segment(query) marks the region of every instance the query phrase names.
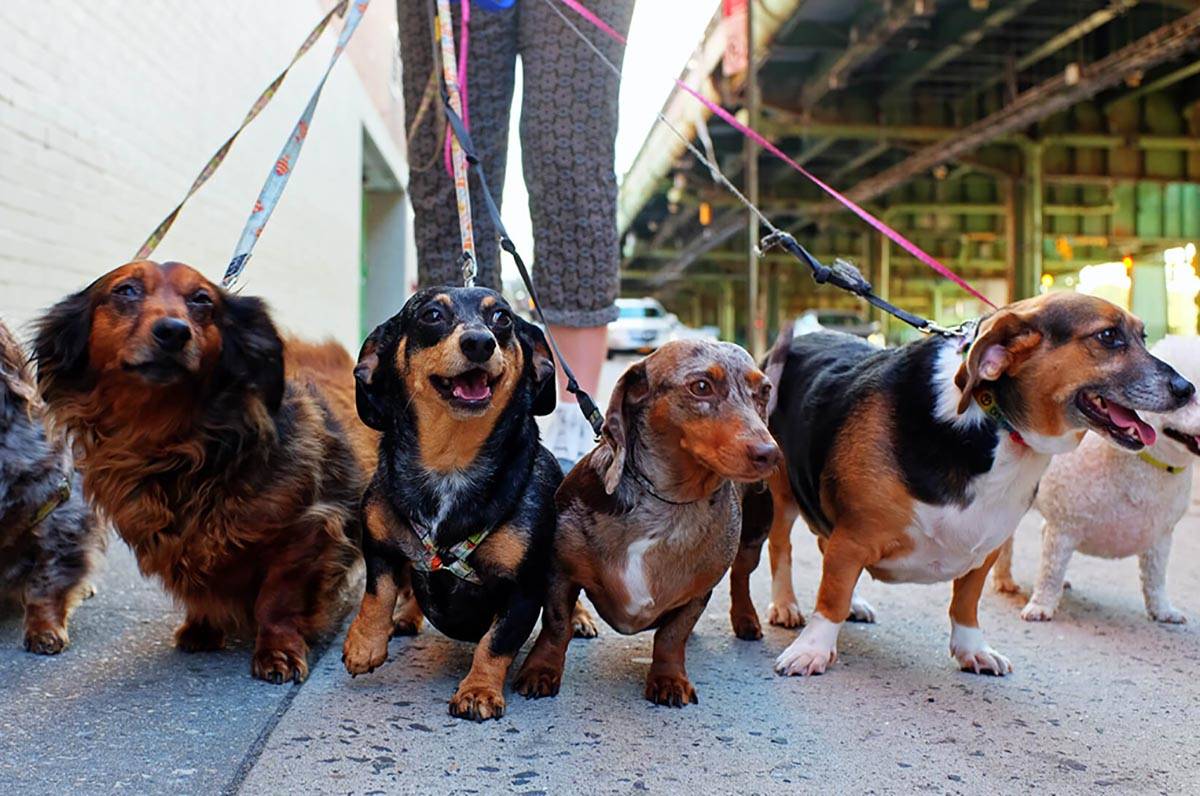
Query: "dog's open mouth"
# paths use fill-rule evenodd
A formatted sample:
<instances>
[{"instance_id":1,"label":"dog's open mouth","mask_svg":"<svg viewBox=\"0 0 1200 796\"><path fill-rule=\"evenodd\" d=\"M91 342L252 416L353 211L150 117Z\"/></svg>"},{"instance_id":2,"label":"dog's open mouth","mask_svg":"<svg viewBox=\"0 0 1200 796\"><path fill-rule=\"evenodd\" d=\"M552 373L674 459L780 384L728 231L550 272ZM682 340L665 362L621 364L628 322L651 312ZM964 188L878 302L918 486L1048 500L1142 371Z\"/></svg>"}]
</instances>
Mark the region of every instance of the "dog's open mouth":
<instances>
[{"instance_id":1,"label":"dog's open mouth","mask_svg":"<svg viewBox=\"0 0 1200 796\"><path fill-rule=\"evenodd\" d=\"M459 407L469 409L480 409L489 405L493 395L493 387L499 377L491 378L485 370L476 368L452 377L431 376L431 381L438 393L446 400Z\"/></svg>"},{"instance_id":2,"label":"dog's open mouth","mask_svg":"<svg viewBox=\"0 0 1200 796\"><path fill-rule=\"evenodd\" d=\"M1200 456L1200 435L1189 434L1170 427L1164 427L1163 432L1166 436L1184 445L1193 455Z\"/></svg>"},{"instance_id":3,"label":"dog's open mouth","mask_svg":"<svg viewBox=\"0 0 1200 796\"><path fill-rule=\"evenodd\" d=\"M1119 445L1134 450L1139 450L1146 446L1153 445L1156 439L1156 431L1140 418L1135 411L1088 391L1082 391L1076 395L1076 405L1094 430L1105 433Z\"/></svg>"}]
</instances>

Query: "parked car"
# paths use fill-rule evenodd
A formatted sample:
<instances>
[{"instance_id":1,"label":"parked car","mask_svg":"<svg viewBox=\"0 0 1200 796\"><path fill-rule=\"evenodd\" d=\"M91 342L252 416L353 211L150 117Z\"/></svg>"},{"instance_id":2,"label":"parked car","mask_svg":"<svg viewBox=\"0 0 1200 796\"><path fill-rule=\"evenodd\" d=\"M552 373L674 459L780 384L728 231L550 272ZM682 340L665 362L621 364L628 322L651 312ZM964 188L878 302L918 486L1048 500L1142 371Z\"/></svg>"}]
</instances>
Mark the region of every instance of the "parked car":
<instances>
[{"instance_id":1,"label":"parked car","mask_svg":"<svg viewBox=\"0 0 1200 796\"><path fill-rule=\"evenodd\" d=\"M608 326L608 354L610 358L618 353L649 353L673 338L681 325L674 314L668 313L660 302L652 298L635 299L618 299L616 303L619 311L619 318Z\"/></svg>"}]
</instances>

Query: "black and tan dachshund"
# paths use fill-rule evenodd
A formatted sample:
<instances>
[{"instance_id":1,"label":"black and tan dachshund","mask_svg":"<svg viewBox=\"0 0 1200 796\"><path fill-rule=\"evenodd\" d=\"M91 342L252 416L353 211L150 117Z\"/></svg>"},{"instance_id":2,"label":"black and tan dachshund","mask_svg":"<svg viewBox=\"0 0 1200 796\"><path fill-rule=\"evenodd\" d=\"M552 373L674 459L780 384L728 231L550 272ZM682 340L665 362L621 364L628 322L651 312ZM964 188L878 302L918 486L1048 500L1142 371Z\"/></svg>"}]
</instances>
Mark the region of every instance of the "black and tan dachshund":
<instances>
[{"instance_id":1,"label":"black and tan dachshund","mask_svg":"<svg viewBox=\"0 0 1200 796\"><path fill-rule=\"evenodd\" d=\"M361 608L347 635L342 658L350 674L368 673L386 661L389 636L417 633L424 615L445 635L478 644L470 671L450 702L450 714L479 721L504 715L504 682L513 657L530 634L541 610L555 527L554 495L563 477L554 457L540 444L535 415L549 414L555 406L554 362L541 329L519 318L497 292L478 288L432 288L414 294L399 314L376 329L365 341L356 371L358 409L363 422L383 432L378 471L363 500L367 585Z\"/></svg>"}]
</instances>

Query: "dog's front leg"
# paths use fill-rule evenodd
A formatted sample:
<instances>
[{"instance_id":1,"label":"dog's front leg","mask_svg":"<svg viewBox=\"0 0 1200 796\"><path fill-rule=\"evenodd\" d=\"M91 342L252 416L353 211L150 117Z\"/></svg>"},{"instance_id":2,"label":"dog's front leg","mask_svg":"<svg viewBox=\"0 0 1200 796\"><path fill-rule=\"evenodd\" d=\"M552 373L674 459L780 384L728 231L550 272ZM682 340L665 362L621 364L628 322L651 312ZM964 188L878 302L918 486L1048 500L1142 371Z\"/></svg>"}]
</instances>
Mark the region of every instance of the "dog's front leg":
<instances>
[{"instance_id":1,"label":"dog's front leg","mask_svg":"<svg viewBox=\"0 0 1200 796\"><path fill-rule=\"evenodd\" d=\"M874 562L869 551L853 541L845 530L835 527L822 545L822 576L818 590L816 608L800 635L776 660L775 669L780 675L806 675L822 674L837 658L837 639L842 625L850 615L855 587L864 568Z\"/></svg>"},{"instance_id":2,"label":"dog's front leg","mask_svg":"<svg viewBox=\"0 0 1200 796\"><path fill-rule=\"evenodd\" d=\"M760 562L762 547L771 528L772 516L772 498L768 491L758 491L753 487L747 490L742 502L742 523L740 545L732 566L730 576L731 605L730 616L735 637L745 640L757 640L762 638L761 624L750 595L749 578Z\"/></svg>"},{"instance_id":3,"label":"dog's front leg","mask_svg":"<svg viewBox=\"0 0 1200 796\"><path fill-rule=\"evenodd\" d=\"M768 548L772 581L771 602L768 608L768 622L773 625L790 628L804 627L805 621L794 591L793 581L791 533L800 511L786 473L786 468L781 466L769 481L772 503L772 518L768 541Z\"/></svg>"},{"instance_id":4,"label":"dog's front leg","mask_svg":"<svg viewBox=\"0 0 1200 796\"><path fill-rule=\"evenodd\" d=\"M360 608L348 631L344 642L342 659L346 669L352 675L368 673L387 661L388 641L394 633L402 629L401 620L409 621L412 634L419 629L420 612L411 593L411 564L393 541L399 529L399 521L385 499L371 488L364 499L363 514L365 530L363 548L366 570L366 585ZM396 617L396 604L403 591L407 591L408 599ZM415 608L417 621L412 621L411 611Z\"/></svg>"},{"instance_id":5,"label":"dog's front leg","mask_svg":"<svg viewBox=\"0 0 1200 796\"><path fill-rule=\"evenodd\" d=\"M1185 624L1188 618L1171 604L1166 588L1166 572L1172 539L1171 533L1167 532L1148 550L1139 555L1139 567L1146 610L1152 619L1159 622L1173 624Z\"/></svg>"},{"instance_id":6,"label":"dog's front leg","mask_svg":"<svg viewBox=\"0 0 1200 796\"><path fill-rule=\"evenodd\" d=\"M541 609L541 597L518 586L508 604L476 647L470 671L460 684L449 705L451 715L476 721L502 718L506 709L504 686L508 670L518 650L531 633Z\"/></svg>"},{"instance_id":7,"label":"dog's front leg","mask_svg":"<svg viewBox=\"0 0 1200 796\"><path fill-rule=\"evenodd\" d=\"M686 643L696 623L703 612L711 596L711 591L680 607L664 617L654 637L652 664L648 675L644 694L646 699L656 704L677 707L699 703L698 696L686 673L685 664L685 653Z\"/></svg>"},{"instance_id":8,"label":"dog's front leg","mask_svg":"<svg viewBox=\"0 0 1200 796\"><path fill-rule=\"evenodd\" d=\"M303 682L308 676L307 656L309 648L303 632L309 626L311 609L306 604L310 595L316 591L318 585L311 573L306 580L306 568L285 560L268 570L255 602L254 615L258 627L252 661L252 675L277 685L292 681L298 683Z\"/></svg>"},{"instance_id":9,"label":"dog's front leg","mask_svg":"<svg viewBox=\"0 0 1200 796\"><path fill-rule=\"evenodd\" d=\"M1062 595L1067 567L1077 545L1077 540L1067 532L1046 522L1042 529L1042 551L1039 572L1036 584L1028 602L1022 610L1020 616L1027 621L1048 621L1052 619Z\"/></svg>"},{"instance_id":10,"label":"dog's front leg","mask_svg":"<svg viewBox=\"0 0 1200 796\"><path fill-rule=\"evenodd\" d=\"M522 665L514 683L514 690L530 699L557 695L561 685L567 648L573 633L572 618L579 598L580 588L566 573L556 569L551 572L542 615L542 628L533 648Z\"/></svg>"},{"instance_id":11,"label":"dog's front leg","mask_svg":"<svg viewBox=\"0 0 1200 796\"><path fill-rule=\"evenodd\" d=\"M996 563L992 572L992 583L996 591L1003 594L1019 594L1020 590L1012 575L1013 546L1015 541L1011 535L1000 547Z\"/></svg>"},{"instance_id":12,"label":"dog's front leg","mask_svg":"<svg viewBox=\"0 0 1200 796\"><path fill-rule=\"evenodd\" d=\"M953 581L953 593L949 612L951 623L950 651L963 670L1002 676L1012 671L1012 665L1005 657L986 644L978 623L978 604L989 572L999 554L998 550L991 553L980 567Z\"/></svg>"}]
</instances>

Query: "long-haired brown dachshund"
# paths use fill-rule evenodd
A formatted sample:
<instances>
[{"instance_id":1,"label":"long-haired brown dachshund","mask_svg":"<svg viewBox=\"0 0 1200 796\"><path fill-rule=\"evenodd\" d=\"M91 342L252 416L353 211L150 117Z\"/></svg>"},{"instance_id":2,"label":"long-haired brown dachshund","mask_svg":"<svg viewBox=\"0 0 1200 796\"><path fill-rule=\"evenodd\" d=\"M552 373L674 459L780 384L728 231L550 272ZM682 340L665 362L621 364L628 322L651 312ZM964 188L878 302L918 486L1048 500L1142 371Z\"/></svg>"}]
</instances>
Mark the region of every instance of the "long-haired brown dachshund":
<instances>
[{"instance_id":1,"label":"long-haired brown dachshund","mask_svg":"<svg viewBox=\"0 0 1200 796\"><path fill-rule=\"evenodd\" d=\"M56 305L40 320L35 347L39 383L53 420L74 434L86 491L133 550L143 573L160 577L167 591L186 608L186 619L176 632L176 645L187 652L222 648L227 631L256 628L252 674L275 683L306 678L309 642L332 625L347 606L341 593L359 553L358 504L376 459L377 436L357 421L353 359L337 344L314 345L280 338L261 299L228 295L185 264L139 261L124 265Z\"/></svg>"}]
</instances>

